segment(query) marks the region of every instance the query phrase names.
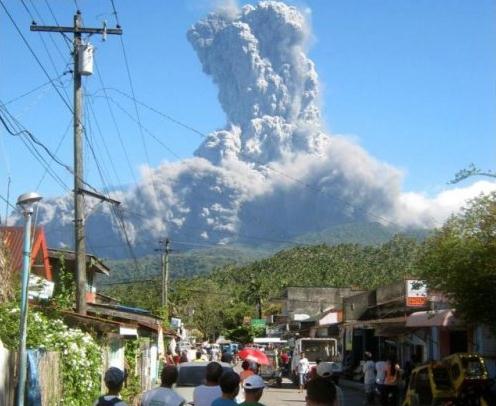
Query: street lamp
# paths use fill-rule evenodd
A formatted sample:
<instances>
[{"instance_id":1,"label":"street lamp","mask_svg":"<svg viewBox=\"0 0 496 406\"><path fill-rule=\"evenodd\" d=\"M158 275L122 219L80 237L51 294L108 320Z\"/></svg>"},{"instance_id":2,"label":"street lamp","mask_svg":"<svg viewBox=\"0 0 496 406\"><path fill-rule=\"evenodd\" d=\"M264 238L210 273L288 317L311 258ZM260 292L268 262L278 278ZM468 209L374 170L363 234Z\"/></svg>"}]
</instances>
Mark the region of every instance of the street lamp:
<instances>
[{"instance_id":1,"label":"street lamp","mask_svg":"<svg viewBox=\"0 0 496 406\"><path fill-rule=\"evenodd\" d=\"M27 325L28 303L28 291L29 277L31 262L31 226L33 209L34 205L42 199L40 195L34 192L21 194L17 200L17 204L21 209L25 218L24 238L23 261L21 295L19 331L20 340L19 349L18 374L17 399L17 406L24 406L24 401L26 378L26 345Z\"/></svg>"}]
</instances>

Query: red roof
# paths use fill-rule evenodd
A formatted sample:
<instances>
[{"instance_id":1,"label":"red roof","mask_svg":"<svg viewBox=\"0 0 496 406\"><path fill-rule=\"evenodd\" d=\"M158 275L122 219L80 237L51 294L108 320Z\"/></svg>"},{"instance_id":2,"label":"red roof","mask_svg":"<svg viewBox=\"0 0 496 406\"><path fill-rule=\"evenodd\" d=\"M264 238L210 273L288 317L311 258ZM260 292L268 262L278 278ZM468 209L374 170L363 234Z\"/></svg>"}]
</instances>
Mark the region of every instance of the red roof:
<instances>
[{"instance_id":1,"label":"red roof","mask_svg":"<svg viewBox=\"0 0 496 406\"><path fill-rule=\"evenodd\" d=\"M44 230L41 226L34 230L34 235L32 239L32 247L31 264L32 272L44 277L48 280L52 281L52 275L49 261L47 245ZM23 227L0 227L0 238L5 245L8 251L13 270L18 272L22 269L23 257L24 229Z\"/></svg>"}]
</instances>

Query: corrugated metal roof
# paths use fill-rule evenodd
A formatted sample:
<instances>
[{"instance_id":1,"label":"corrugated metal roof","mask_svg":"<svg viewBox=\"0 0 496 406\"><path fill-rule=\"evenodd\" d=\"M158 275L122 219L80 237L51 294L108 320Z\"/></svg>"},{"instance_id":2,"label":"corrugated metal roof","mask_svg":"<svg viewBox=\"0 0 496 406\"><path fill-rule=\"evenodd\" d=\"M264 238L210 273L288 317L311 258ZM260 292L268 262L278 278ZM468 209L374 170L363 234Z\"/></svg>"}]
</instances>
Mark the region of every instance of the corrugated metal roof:
<instances>
[{"instance_id":1,"label":"corrugated metal roof","mask_svg":"<svg viewBox=\"0 0 496 406\"><path fill-rule=\"evenodd\" d=\"M21 270L23 261L24 229L23 227L4 227L0 227L0 238L8 250L9 260L12 265L12 269L17 272ZM37 274L42 275L51 281L51 272L48 259L45 235L42 227L39 227L33 230L31 264L32 268Z\"/></svg>"},{"instance_id":2,"label":"corrugated metal roof","mask_svg":"<svg viewBox=\"0 0 496 406\"><path fill-rule=\"evenodd\" d=\"M50 260L55 261L59 261L61 256L63 256L65 261L71 265L69 268L71 271L75 271L75 251L64 249L57 249L49 248L48 253ZM86 267L98 273L108 275L110 274L110 269L104 262L94 255L86 252Z\"/></svg>"}]
</instances>

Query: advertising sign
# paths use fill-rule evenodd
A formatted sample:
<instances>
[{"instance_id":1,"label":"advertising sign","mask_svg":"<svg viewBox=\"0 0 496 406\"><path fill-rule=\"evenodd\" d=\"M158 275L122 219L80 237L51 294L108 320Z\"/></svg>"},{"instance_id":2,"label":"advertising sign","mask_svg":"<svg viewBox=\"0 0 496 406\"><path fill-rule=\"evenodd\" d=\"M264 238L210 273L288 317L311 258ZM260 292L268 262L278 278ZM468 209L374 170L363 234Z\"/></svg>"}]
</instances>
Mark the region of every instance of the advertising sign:
<instances>
[{"instance_id":1,"label":"advertising sign","mask_svg":"<svg viewBox=\"0 0 496 406\"><path fill-rule=\"evenodd\" d=\"M251 322L251 326L256 327L265 327L266 325L266 320L264 319L252 319Z\"/></svg>"},{"instance_id":2,"label":"advertising sign","mask_svg":"<svg viewBox=\"0 0 496 406\"><path fill-rule=\"evenodd\" d=\"M406 307L423 307L427 305L427 289L425 281L419 280L406 280Z\"/></svg>"}]
</instances>

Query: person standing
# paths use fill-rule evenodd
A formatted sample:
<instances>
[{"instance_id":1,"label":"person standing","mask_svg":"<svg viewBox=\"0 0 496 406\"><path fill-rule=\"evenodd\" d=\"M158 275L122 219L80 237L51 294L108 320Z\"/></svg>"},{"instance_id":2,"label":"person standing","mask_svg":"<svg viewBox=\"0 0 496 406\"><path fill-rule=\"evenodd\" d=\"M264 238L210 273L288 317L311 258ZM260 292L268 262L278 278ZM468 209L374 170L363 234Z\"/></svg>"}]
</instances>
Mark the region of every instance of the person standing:
<instances>
[{"instance_id":1,"label":"person standing","mask_svg":"<svg viewBox=\"0 0 496 406\"><path fill-rule=\"evenodd\" d=\"M182 406L186 404L186 400L175 392L172 388L173 384L177 381L178 375L177 367L174 365L166 364L162 370L161 375L161 386L157 388L148 391L143 394L141 398L141 406Z\"/></svg>"},{"instance_id":2,"label":"person standing","mask_svg":"<svg viewBox=\"0 0 496 406\"><path fill-rule=\"evenodd\" d=\"M377 390L379 394L380 403L383 405L386 404L384 387L385 377L387 364L382 357L380 360L376 362L375 366L376 372L376 382Z\"/></svg>"},{"instance_id":3,"label":"person standing","mask_svg":"<svg viewBox=\"0 0 496 406\"><path fill-rule=\"evenodd\" d=\"M265 386L264 380L258 375L250 375L243 383L243 387L245 394L245 401L240 406L265 406L262 404L258 402L262 397Z\"/></svg>"},{"instance_id":4,"label":"person standing","mask_svg":"<svg viewBox=\"0 0 496 406\"><path fill-rule=\"evenodd\" d=\"M400 376L400 367L396 361L396 358L392 355L386 363L385 378L384 382L385 398L386 404L396 406L398 402L398 387Z\"/></svg>"},{"instance_id":5,"label":"person standing","mask_svg":"<svg viewBox=\"0 0 496 406\"><path fill-rule=\"evenodd\" d=\"M255 373L251 364L250 361L246 360L244 360L241 365L242 369L243 370L239 373L241 382L242 384L244 380L250 376L255 374Z\"/></svg>"},{"instance_id":6,"label":"person standing","mask_svg":"<svg viewBox=\"0 0 496 406\"><path fill-rule=\"evenodd\" d=\"M374 404L375 376L375 364L372 359L372 354L369 352L365 352L364 357L364 362L362 368L364 375L364 386L367 402L369 404Z\"/></svg>"},{"instance_id":7,"label":"person standing","mask_svg":"<svg viewBox=\"0 0 496 406\"><path fill-rule=\"evenodd\" d=\"M210 362L206 368L206 385L201 385L195 388L193 394L194 406L211 406L213 401L223 395L219 384L219 380L223 372L222 366L216 362Z\"/></svg>"},{"instance_id":8,"label":"person standing","mask_svg":"<svg viewBox=\"0 0 496 406\"><path fill-rule=\"evenodd\" d=\"M94 406L127 406L127 403L126 403L120 399L119 394L122 389L123 384L125 379L125 373L120 369L115 367L111 367L105 372L104 381L106 386L108 390L107 394L100 397L94 404Z\"/></svg>"},{"instance_id":9,"label":"person standing","mask_svg":"<svg viewBox=\"0 0 496 406\"><path fill-rule=\"evenodd\" d=\"M300 358L297 365L297 369L299 388L299 393L302 393L303 390L305 385L306 380L306 376L309 371L310 366L309 361L306 357L304 352L300 352Z\"/></svg>"},{"instance_id":10,"label":"person standing","mask_svg":"<svg viewBox=\"0 0 496 406\"><path fill-rule=\"evenodd\" d=\"M235 372L231 370L223 373L219 380L219 384L223 395L212 402L211 406L236 406L238 405L234 399L235 399L239 392L240 376Z\"/></svg>"}]
</instances>

